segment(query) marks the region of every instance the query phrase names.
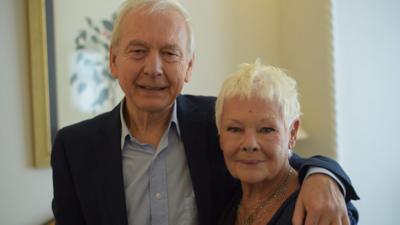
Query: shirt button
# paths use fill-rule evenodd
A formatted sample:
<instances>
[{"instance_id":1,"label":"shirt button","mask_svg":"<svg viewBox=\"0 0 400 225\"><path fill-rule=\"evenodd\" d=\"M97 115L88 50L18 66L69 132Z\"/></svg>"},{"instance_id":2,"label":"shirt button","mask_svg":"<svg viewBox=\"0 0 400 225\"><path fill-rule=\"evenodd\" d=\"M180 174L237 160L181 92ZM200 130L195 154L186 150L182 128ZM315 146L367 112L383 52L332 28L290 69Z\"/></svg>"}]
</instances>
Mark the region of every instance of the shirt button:
<instances>
[{"instance_id":1,"label":"shirt button","mask_svg":"<svg viewBox=\"0 0 400 225\"><path fill-rule=\"evenodd\" d=\"M156 193L155 196L156 199L160 200L162 195L160 194L162 193Z\"/></svg>"}]
</instances>

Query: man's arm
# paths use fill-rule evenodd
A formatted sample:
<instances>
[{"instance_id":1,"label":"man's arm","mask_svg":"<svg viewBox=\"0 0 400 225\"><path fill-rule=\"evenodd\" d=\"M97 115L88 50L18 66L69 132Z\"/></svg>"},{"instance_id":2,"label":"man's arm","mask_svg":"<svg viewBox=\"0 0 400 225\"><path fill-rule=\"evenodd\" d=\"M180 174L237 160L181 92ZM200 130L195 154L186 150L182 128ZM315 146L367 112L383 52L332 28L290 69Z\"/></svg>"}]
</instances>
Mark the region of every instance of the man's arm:
<instances>
[{"instance_id":1,"label":"man's arm","mask_svg":"<svg viewBox=\"0 0 400 225\"><path fill-rule=\"evenodd\" d=\"M57 135L55 139L52 151L51 158L51 163L53 174L53 181L54 197L52 203L52 209L56 220L56 224L71 225L85 225L85 223L80 206L79 201L74 188L71 174L69 166L67 160L64 145L61 136L61 130Z\"/></svg>"},{"instance_id":2,"label":"man's arm","mask_svg":"<svg viewBox=\"0 0 400 225\"><path fill-rule=\"evenodd\" d=\"M347 210L345 199L348 204L351 199L359 199L353 187L349 178L336 161L322 156L315 156L310 158L304 159L295 154L294 153L290 160L291 165L299 172L299 179L302 185L296 206L293 218L293 225L312 225L316 224L321 225L328 224L341 224L348 225L350 220L352 224L356 224L358 220L358 214L356 209L352 205ZM303 180L310 167L319 167L327 170L334 174L342 183L345 189L346 196L344 198L339 186L334 179L324 174L314 174Z\"/></svg>"},{"instance_id":3,"label":"man's arm","mask_svg":"<svg viewBox=\"0 0 400 225\"><path fill-rule=\"evenodd\" d=\"M297 170L299 174L299 180L301 184L304 180L305 176L311 167L319 167L327 170L334 174L342 183L345 189L346 194L345 199L346 201L353 200L358 200L359 198L352 185L350 179L341 167L337 162L327 157L321 156L315 156L308 158L303 158L298 155L294 153L290 158L290 162L291 166Z\"/></svg>"}]
</instances>

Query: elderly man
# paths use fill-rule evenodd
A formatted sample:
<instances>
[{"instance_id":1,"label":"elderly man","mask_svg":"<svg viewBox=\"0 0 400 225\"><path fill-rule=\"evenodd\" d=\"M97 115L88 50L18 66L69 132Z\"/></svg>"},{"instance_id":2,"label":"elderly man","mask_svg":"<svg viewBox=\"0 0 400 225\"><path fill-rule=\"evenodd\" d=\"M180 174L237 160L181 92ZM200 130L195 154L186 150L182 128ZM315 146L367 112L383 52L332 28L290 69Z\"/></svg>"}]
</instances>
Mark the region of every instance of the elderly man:
<instances>
[{"instance_id":1,"label":"elderly man","mask_svg":"<svg viewBox=\"0 0 400 225\"><path fill-rule=\"evenodd\" d=\"M131 0L124 3L116 19L110 50L110 68L125 94L124 100L112 111L62 129L58 133L53 146L52 161L54 189L53 210L57 224L130 225L193 224L210 225L215 224L231 194L240 185L229 174L224 164L218 141L217 132L213 119L215 98L183 95L180 94L184 83L190 81L194 59L193 37L188 15L178 2L170 0ZM325 175L318 173L305 179L301 189L294 218L294 224L341 224L342 220L347 218L343 197L337 182ZM324 168L337 176L344 188L346 198L358 198L348 178L336 163L326 158L312 158L304 160L294 155L291 160L292 167L298 169L302 179L310 166Z\"/></svg>"}]
</instances>

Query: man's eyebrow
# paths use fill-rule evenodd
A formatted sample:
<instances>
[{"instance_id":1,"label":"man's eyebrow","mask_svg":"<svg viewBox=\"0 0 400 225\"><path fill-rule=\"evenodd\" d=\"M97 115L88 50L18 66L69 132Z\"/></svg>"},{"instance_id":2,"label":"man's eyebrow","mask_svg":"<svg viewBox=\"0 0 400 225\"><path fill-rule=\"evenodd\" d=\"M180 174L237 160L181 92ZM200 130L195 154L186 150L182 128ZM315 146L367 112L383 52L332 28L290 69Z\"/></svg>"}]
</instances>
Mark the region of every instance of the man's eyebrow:
<instances>
[{"instance_id":1,"label":"man's eyebrow","mask_svg":"<svg viewBox=\"0 0 400 225\"><path fill-rule=\"evenodd\" d=\"M178 45L174 44L167 44L163 46L162 49L168 49L179 50L180 52L180 47Z\"/></svg>"},{"instance_id":2,"label":"man's eyebrow","mask_svg":"<svg viewBox=\"0 0 400 225\"><path fill-rule=\"evenodd\" d=\"M145 46L147 47L148 45L149 44L143 41L137 40L132 40L128 42L127 47L136 46Z\"/></svg>"}]
</instances>

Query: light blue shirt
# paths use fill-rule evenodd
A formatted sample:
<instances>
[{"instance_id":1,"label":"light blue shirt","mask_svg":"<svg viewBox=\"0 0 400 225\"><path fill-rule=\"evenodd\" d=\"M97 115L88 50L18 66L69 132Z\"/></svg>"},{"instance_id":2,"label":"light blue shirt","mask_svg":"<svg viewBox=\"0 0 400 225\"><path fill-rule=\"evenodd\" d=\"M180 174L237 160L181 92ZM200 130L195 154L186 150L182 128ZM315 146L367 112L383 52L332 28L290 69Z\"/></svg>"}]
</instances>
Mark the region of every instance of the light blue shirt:
<instances>
[{"instance_id":1,"label":"light blue shirt","mask_svg":"<svg viewBox=\"0 0 400 225\"><path fill-rule=\"evenodd\" d=\"M198 225L198 220L197 209L192 184L185 153L183 143L181 139L177 115L176 102L174 105L169 125L165 131L157 148L149 144L139 142L130 133L123 116L123 107L125 107L125 101L122 101L120 109L122 130L121 143L123 166L123 172L126 201L128 220L128 225Z\"/></svg>"}]
</instances>

